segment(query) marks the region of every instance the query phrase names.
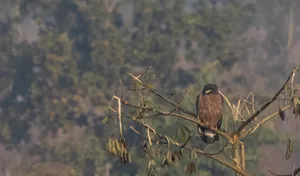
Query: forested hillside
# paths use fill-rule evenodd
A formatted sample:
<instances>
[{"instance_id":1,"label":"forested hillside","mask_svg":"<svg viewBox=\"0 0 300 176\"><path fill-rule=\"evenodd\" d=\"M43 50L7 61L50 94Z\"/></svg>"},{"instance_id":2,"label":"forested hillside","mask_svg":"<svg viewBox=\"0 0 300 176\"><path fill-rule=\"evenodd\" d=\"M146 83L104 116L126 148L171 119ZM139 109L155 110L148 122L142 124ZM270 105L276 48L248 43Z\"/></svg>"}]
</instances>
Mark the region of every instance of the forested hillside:
<instances>
[{"instance_id":1,"label":"forested hillside","mask_svg":"<svg viewBox=\"0 0 300 176\"><path fill-rule=\"evenodd\" d=\"M109 111L108 107L111 103L113 95L122 96L128 100L137 101L135 94L123 91L124 85L132 85L132 80L127 73L140 74L150 67L151 74L147 80L151 85L164 94L177 100L190 91L182 104L188 110L195 111L195 97L207 82L216 83L221 91L234 103L241 96L245 97L252 91L255 95L255 104L256 108L272 97L284 82L288 75L300 62L300 15L300 2L295 0L266 0L262 1L248 0L87 0L18 0L10 1L0 0L0 160L0 175L9 176L50 176L76 175L93 176L116 176L147 175L147 163L143 160L141 151L143 142L128 126L124 133L128 140L132 162L124 165L117 159L106 152L106 142L110 136L119 133L118 117ZM243 141L246 146L246 169L257 175L270 175L268 169L289 174L295 166L299 166L300 148L299 136L300 118L295 119L292 110L286 113L289 122L274 118ZM230 169L199 155L200 159L196 163L197 175L206 176L234 174ZM172 131L178 120L160 117L150 122L159 130L166 132ZM157 175L185 175L184 164L175 167L165 167L156 169ZM286 128L295 146L290 160L285 160L286 144ZM277 104L265 113L279 109ZM128 125L135 125L125 120Z\"/></svg>"}]
</instances>

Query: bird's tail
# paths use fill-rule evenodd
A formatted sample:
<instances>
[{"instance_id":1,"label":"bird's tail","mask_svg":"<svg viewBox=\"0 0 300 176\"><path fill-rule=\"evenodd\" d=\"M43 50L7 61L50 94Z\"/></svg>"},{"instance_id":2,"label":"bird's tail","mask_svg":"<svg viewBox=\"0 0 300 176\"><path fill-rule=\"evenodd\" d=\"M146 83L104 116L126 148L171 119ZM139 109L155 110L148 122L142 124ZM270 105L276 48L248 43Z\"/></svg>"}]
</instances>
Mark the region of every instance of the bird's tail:
<instances>
[{"instance_id":1,"label":"bird's tail","mask_svg":"<svg viewBox=\"0 0 300 176\"><path fill-rule=\"evenodd\" d=\"M210 144L214 143L214 142L219 140L219 138L218 134L207 128L203 127L202 127L198 125L198 132L201 136L202 139L206 144Z\"/></svg>"}]
</instances>

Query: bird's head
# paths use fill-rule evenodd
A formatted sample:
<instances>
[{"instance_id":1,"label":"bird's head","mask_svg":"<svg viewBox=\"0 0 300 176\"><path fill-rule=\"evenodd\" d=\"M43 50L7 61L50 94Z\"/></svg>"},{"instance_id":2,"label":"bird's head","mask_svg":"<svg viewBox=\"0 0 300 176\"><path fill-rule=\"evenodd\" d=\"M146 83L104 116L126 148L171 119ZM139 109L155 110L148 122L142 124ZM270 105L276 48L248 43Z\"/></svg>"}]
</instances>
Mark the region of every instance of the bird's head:
<instances>
[{"instance_id":1,"label":"bird's head","mask_svg":"<svg viewBox=\"0 0 300 176\"><path fill-rule=\"evenodd\" d=\"M218 93L218 87L214 84L206 84L203 89L202 94L214 94Z\"/></svg>"}]
</instances>

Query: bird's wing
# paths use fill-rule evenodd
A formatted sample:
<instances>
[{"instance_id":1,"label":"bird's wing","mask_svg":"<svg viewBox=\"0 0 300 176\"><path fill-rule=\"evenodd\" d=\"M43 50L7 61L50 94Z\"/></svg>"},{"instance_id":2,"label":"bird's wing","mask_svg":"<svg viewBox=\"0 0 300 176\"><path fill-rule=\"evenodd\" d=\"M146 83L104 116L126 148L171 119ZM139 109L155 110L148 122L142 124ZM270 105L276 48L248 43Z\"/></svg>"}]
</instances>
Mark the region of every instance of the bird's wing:
<instances>
[{"instance_id":1,"label":"bird's wing","mask_svg":"<svg viewBox=\"0 0 300 176\"><path fill-rule=\"evenodd\" d=\"M216 128L220 128L222 122L223 108L222 99L221 95L217 94L210 94L204 95L200 94L198 99L198 103L197 107L198 115L197 114L198 119L207 125Z\"/></svg>"},{"instance_id":2,"label":"bird's wing","mask_svg":"<svg viewBox=\"0 0 300 176\"><path fill-rule=\"evenodd\" d=\"M198 119L199 109L199 98L201 93L197 95L199 96L196 97L196 104L195 102L196 108L196 116Z\"/></svg>"}]
</instances>

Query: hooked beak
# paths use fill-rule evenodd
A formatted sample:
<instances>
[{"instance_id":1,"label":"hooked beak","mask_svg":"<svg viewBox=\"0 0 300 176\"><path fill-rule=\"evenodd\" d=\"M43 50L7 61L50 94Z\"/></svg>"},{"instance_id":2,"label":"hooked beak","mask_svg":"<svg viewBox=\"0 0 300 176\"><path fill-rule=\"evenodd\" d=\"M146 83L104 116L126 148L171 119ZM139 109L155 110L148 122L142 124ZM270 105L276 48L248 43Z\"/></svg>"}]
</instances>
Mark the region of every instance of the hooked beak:
<instances>
[{"instance_id":1,"label":"hooked beak","mask_svg":"<svg viewBox=\"0 0 300 176\"><path fill-rule=\"evenodd\" d=\"M207 94L211 92L213 91L211 90L207 90L206 89L205 94Z\"/></svg>"}]
</instances>

